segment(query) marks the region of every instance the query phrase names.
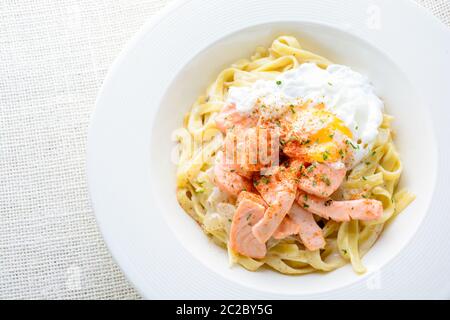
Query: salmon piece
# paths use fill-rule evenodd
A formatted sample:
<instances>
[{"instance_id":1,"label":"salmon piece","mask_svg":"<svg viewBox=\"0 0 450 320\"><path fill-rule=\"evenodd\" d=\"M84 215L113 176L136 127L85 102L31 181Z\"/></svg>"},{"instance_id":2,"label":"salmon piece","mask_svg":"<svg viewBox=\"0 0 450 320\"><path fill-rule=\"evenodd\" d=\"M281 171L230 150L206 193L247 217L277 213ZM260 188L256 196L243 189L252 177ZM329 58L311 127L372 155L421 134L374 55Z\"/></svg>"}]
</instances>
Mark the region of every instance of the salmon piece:
<instances>
[{"instance_id":1,"label":"salmon piece","mask_svg":"<svg viewBox=\"0 0 450 320\"><path fill-rule=\"evenodd\" d=\"M299 234L300 237L303 243L308 250L312 251L324 248L326 243L321 229L314 219L313 214L301 208L298 204L294 203L292 206L290 211L286 217L285 217L273 236L276 239L283 239L291 235Z\"/></svg>"},{"instance_id":2,"label":"salmon piece","mask_svg":"<svg viewBox=\"0 0 450 320\"><path fill-rule=\"evenodd\" d=\"M266 210L263 217L253 228L253 232L255 236L261 243L265 243L274 233L277 229L290 209L295 199L296 186L295 183L295 175L293 175L290 169L282 166L273 169L274 171L272 175L259 177L254 183L255 187L269 206Z\"/></svg>"},{"instance_id":3,"label":"salmon piece","mask_svg":"<svg viewBox=\"0 0 450 320\"><path fill-rule=\"evenodd\" d=\"M288 216L285 216L282 222L277 229L273 235L274 239L283 239L289 236L297 234L300 230L300 226L296 223L287 215Z\"/></svg>"},{"instance_id":4,"label":"salmon piece","mask_svg":"<svg viewBox=\"0 0 450 320\"><path fill-rule=\"evenodd\" d=\"M292 193L284 192L280 192L278 200L267 208L262 219L253 227L253 233L258 240L262 243L264 243L272 236L279 226L283 220L293 203L295 197Z\"/></svg>"},{"instance_id":5,"label":"salmon piece","mask_svg":"<svg viewBox=\"0 0 450 320\"><path fill-rule=\"evenodd\" d=\"M267 170L266 175L254 175L254 186L259 193L266 202L266 203L270 205L276 202L278 197L278 193L281 192L295 193L296 189L296 172L290 167L286 168L284 165L280 166L273 167Z\"/></svg>"},{"instance_id":6,"label":"salmon piece","mask_svg":"<svg viewBox=\"0 0 450 320\"><path fill-rule=\"evenodd\" d=\"M236 156L234 151L230 152L230 150L234 150L235 147L230 140L229 135L230 137L230 133L228 133L225 138L223 158L222 162L224 166L228 169L228 171L234 172L241 176L251 180L254 172L248 170L243 166L236 161Z\"/></svg>"},{"instance_id":7,"label":"salmon piece","mask_svg":"<svg viewBox=\"0 0 450 320\"><path fill-rule=\"evenodd\" d=\"M277 131L270 128L254 127L252 128L236 128L228 130L225 138L224 149L226 164L235 170L240 174L247 177L253 173L278 164L279 154L280 149L279 144L279 139Z\"/></svg>"},{"instance_id":8,"label":"salmon piece","mask_svg":"<svg viewBox=\"0 0 450 320\"><path fill-rule=\"evenodd\" d=\"M263 258L266 254L266 245L257 240L252 231L252 226L264 216L265 207L249 199L245 198L240 201L232 220L230 231L230 239L229 239L231 248L236 252L244 256L258 259Z\"/></svg>"},{"instance_id":9,"label":"salmon piece","mask_svg":"<svg viewBox=\"0 0 450 320\"><path fill-rule=\"evenodd\" d=\"M304 145L305 143L300 141L294 140L292 141L284 142L282 150L288 156L292 158L303 159L301 160L307 162L310 160L308 156L308 148ZM304 141L308 141L306 140L301 140Z\"/></svg>"},{"instance_id":10,"label":"salmon piece","mask_svg":"<svg viewBox=\"0 0 450 320\"><path fill-rule=\"evenodd\" d=\"M225 134L227 130L237 126L243 128L247 128L255 126L258 122L259 116L256 112L246 113L242 113L236 110L235 104L226 104L222 109L216 117L215 122L216 120L216 126Z\"/></svg>"},{"instance_id":11,"label":"salmon piece","mask_svg":"<svg viewBox=\"0 0 450 320\"><path fill-rule=\"evenodd\" d=\"M383 207L380 201L373 199L362 199L342 201L335 201L331 199L324 199L311 195L309 195L303 192L298 192L296 200L300 206L308 211L318 215L326 219L329 219L340 222L345 221L350 221L350 219L362 220L366 221L375 220L381 217L383 213Z\"/></svg>"},{"instance_id":12,"label":"salmon piece","mask_svg":"<svg viewBox=\"0 0 450 320\"><path fill-rule=\"evenodd\" d=\"M234 172L243 177L251 181L253 177L253 173L255 172L248 171L240 166L236 166L234 165L229 167L230 169L230 171Z\"/></svg>"},{"instance_id":13,"label":"salmon piece","mask_svg":"<svg viewBox=\"0 0 450 320\"><path fill-rule=\"evenodd\" d=\"M242 191L239 195L237 199L237 204L246 199L250 200L259 204L265 208L266 209L267 208L267 204L261 196L255 193L246 191Z\"/></svg>"},{"instance_id":14,"label":"salmon piece","mask_svg":"<svg viewBox=\"0 0 450 320\"><path fill-rule=\"evenodd\" d=\"M233 130L229 130L225 136L223 152L224 156L224 163L226 167L230 169L230 171L236 172L240 175L252 180L253 172L248 170L243 164L239 157L238 148L239 147L237 140L236 135Z\"/></svg>"},{"instance_id":15,"label":"salmon piece","mask_svg":"<svg viewBox=\"0 0 450 320\"><path fill-rule=\"evenodd\" d=\"M312 251L324 248L326 243L323 234L322 229L318 225L315 220L312 214L299 206L298 204L294 203L289 213L289 216L293 222L299 226L299 235L303 243L308 250Z\"/></svg>"},{"instance_id":16,"label":"salmon piece","mask_svg":"<svg viewBox=\"0 0 450 320\"><path fill-rule=\"evenodd\" d=\"M254 189L250 180L240 175L226 167L223 163L223 157L220 153L216 156L218 160L214 166L213 172L214 174L214 182L217 187L222 191L228 194L236 197L243 191L250 191Z\"/></svg>"},{"instance_id":17,"label":"salmon piece","mask_svg":"<svg viewBox=\"0 0 450 320\"><path fill-rule=\"evenodd\" d=\"M303 167L303 168L298 179L298 187L302 190L309 194L315 195L322 198L327 198L338 189L345 177L347 171L344 164L340 162L332 164L324 164L315 162L308 167Z\"/></svg>"}]
</instances>

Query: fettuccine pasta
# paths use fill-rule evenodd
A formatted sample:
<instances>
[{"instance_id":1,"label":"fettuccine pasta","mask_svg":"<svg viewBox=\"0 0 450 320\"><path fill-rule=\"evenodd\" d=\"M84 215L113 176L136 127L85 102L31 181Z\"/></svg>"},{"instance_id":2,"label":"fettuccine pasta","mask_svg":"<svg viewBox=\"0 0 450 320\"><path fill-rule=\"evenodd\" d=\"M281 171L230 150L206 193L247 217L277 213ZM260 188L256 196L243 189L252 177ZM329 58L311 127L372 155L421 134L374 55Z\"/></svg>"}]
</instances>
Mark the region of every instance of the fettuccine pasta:
<instances>
[{"instance_id":1,"label":"fettuccine pasta","mask_svg":"<svg viewBox=\"0 0 450 320\"><path fill-rule=\"evenodd\" d=\"M238 205L236 197L218 188L214 175L214 168L218 156L223 150L227 134L217 126L217 118L230 102L230 88L255 88L261 84L273 83L281 88L287 80L277 80L288 71L303 70L300 77L310 72L321 72L327 70L333 75L333 64L325 58L302 48L295 37L282 36L274 40L270 48L258 47L251 58L240 60L221 72L203 95L199 97L185 117L183 127L174 133L179 143L179 159L177 171L177 198L181 206L213 241L227 250L230 262L238 264L253 272L265 266L284 274L297 275L320 271L331 271L350 262L355 272L362 273L366 271L362 259L379 237L385 225L394 218L414 199L414 195L405 190L397 190L402 171L402 164L393 140L394 135L391 125L393 118L383 113L371 142L365 146L352 135L351 130L357 133L359 128L342 129L341 120L329 120L333 125L333 130L340 130L350 150L354 148L353 163L349 165L342 182L325 203L358 200L376 200L382 203L382 214L375 219L360 219L352 218L347 221L337 221L316 214L312 214L325 243L320 249L309 250L298 233L290 234L280 239L270 237L264 244L265 256L257 258L244 255L236 251L230 242L233 236L232 229ZM344 157L342 149L333 153L334 134L329 134L331 141L327 141L321 136L317 139L315 149L320 150L320 154L309 155L319 163L324 163L336 155ZM290 104L289 107L294 115L310 111L303 106ZM303 211L314 210L305 199L299 206ZM325 112L316 106L321 117ZM333 90L334 83L329 83L329 90ZM282 150L286 146L281 139ZM305 145L314 143L304 140ZM325 96L324 105L328 103Z\"/></svg>"}]
</instances>

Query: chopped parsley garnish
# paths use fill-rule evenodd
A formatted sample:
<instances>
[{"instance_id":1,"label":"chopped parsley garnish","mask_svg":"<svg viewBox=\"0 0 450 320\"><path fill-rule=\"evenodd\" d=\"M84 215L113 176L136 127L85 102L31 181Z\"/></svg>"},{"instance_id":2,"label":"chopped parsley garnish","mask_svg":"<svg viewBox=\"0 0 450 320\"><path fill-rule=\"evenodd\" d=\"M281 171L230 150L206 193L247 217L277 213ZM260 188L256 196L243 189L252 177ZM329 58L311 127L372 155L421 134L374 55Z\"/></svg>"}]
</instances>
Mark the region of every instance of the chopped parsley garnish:
<instances>
[{"instance_id":1,"label":"chopped parsley garnish","mask_svg":"<svg viewBox=\"0 0 450 320\"><path fill-rule=\"evenodd\" d=\"M346 256L347 254L347 250L346 249L342 249L342 251Z\"/></svg>"},{"instance_id":2,"label":"chopped parsley garnish","mask_svg":"<svg viewBox=\"0 0 450 320\"><path fill-rule=\"evenodd\" d=\"M335 138L334 137L334 134L330 134L329 137L331 139Z\"/></svg>"},{"instance_id":3,"label":"chopped parsley garnish","mask_svg":"<svg viewBox=\"0 0 450 320\"><path fill-rule=\"evenodd\" d=\"M339 151L339 153L342 159L344 158L344 152L341 148Z\"/></svg>"},{"instance_id":4,"label":"chopped parsley garnish","mask_svg":"<svg viewBox=\"0 0 450 320\"><path fill-rule=\"evenodd\" d=\"M304 141L300 144L304 145L309 144L311 141L308 139Z\"/></svg>"},{"instance_id":5,"label":"chopped parsley garnish","mask_svg":"<svg viewBox=\"0 0 450 320\"><path fill-rule=\"evenodd\" d=\"M365 181L367 181L367 178L364 176L362 176L362 179Z\"/></svg>"},{"instance_id":6,"label":"chopped parsley garnish","mask_svg":"<svg viewBox=\"0 0 450 320\"><path fill-rule=\"evenodd\" d=\"M365 163L368 167L371 163L369 162L365 162Z\"/></svg>"},{"instance_id":7,"label":"chopped parsley garnish","mask_svg":"<svg viewBox=\"0 0 450 320\"><path fill-rule=\"evenodd\" d=\"M309 205L305 203L303 205L304 208L309 208Z\"/></svg>"},{"instance_id":8,"label":"chopped parsley garnish","mask_svg":"<svg viewBox=\"0 0 450 320\"><path fill-rule=\"evenodd\" d=\"M372 156L375 156L376 155L376 151L373 151L372 154Z\"/></svg>"},{"instance_id":9,"label":"chopped parsley garnish","mask_svg":"<svg viewBox=\"0 0 450 320\"><path fill-rule=\"evenodd\" d=\"M282 83L283 82L279 80L277 81L276 82L277 85L281 85Z\"/></svg>"},{"instance_id":10,"label":"chopped parsley garnish","mask_svg":"<svg viewBox=\"0 0 450 320\"><path fill-rule=\"evenodd\" d=\"M330 82L328 82L329 87L330 86L332 86L334 85Z\"/></svg>"},{"instance_id":11,"label":"chopped parsley garnish","mask_svg":"<svg viewBox=\"0 0 450 320\"><path fill-rule=\"evenodd\" d=\"M322 155L324 161L326 161L329 157L329 152L327 151L325 151Z\"/></svg>"},{"instance_id":12,"label":"chopped parsley garnish","mask_svg":"<svg viewBox=\"0 0 450 320\"><path fill-rule=\"evenodd\" d=\"M194 191L197 193L204 193L205 191L205 189L201 187L202 188L198 188Z\"/></svg>"},{"instance_id":13,"label":"chopped parsley garnish","mask_svg":"<svg viewBox=\"0 0 450 320\"><path fill-rule=\"evenodd\" d=\"M251 213L247 215L246 220L249 221L251 219L252 215Z\"/></svg>"},{"instance_id":14,"label":"chopped parsley garnish","mask_svg":"<svg viewBox=\"0 0 450 320\"><path fill-rule=\"evenodd\" d=\"M294 105L290 105L290 109L293 114L297 113L296 112L294 108Z\"/></svg>"},{"instance_id":15,"label":"chopped parsley garnish","mask_svg":"<svg viewBox=\"0 0 450 320\"><path fill-rule=\"evenodd\" d=\"M332 185L331 184L331 182L327 175L322 175L321 180L328 186Z\"/></svg>"},{"instance_id":16,"label":"chopped parsley garnish","mask_svg":"<svg viewBox=\"0 0 450 320\"><path fill-rule=\"evenodd\" d=\"M268 178L264 176L264 177L261 178L260 181L265 184L268 184L269 183L269 179Z\"/></svg>"},{"instance_id":17,"label":"chopped parsley garnish","mask_svg":"<svg viewBox=\"0 0 450 320\"><path fill-rule=\"evenodd\" d=\"M352 148L355 149L359 149L359 146L355 146L350 140L346 140L346 144L351 145Z\"/></svg>"}]
</instances>

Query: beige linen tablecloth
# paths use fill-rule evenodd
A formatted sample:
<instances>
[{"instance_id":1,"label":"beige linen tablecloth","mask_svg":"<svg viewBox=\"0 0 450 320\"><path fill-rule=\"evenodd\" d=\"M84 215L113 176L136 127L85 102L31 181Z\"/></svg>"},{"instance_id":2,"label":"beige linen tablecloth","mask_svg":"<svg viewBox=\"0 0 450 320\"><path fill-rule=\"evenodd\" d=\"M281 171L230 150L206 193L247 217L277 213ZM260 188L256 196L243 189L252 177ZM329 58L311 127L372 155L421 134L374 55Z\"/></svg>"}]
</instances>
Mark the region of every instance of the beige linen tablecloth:
<instances>
[{"instance_id":1,"label":"beige linen tablecloth","mask_svg":"<svg viewBox=\"0 0 450 320\"><path fill-rule=\"evenodd\" d=\"M146 21L167 4L169 0L105 0L101 1L81 0L0 0L0 299L135 299L140 298L112 259L97 228L87 189L85 165L86 134L89 120L98 91L109 67L124 45ZM442 21L450 26L450 0L416 0Z\"/></svg>"}]
</instances>

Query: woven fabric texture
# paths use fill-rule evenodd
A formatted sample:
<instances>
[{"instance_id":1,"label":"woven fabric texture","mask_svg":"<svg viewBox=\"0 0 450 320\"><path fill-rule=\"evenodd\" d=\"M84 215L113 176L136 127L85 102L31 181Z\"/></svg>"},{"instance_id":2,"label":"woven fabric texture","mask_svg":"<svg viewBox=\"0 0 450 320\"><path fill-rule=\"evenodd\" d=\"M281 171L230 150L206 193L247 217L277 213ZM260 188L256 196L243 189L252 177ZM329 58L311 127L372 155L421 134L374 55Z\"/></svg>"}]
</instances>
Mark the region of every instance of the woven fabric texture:
<instances>
[{"instance_id":1,"label":"woven fabric texture","mask_svg":"<svg viewBox=\"0 0 450 320\"><path fill-rule=\"evenodd\" d=\"M98 230L88 195L85 166L86 137L88 125L98 91L109 67L124 45L143 24L170 1L166 0L105 0L101 1L79 0L1 0L0 5L0 299L140 299L139 295L128 282L111 257ZM450 0L417 0L437 17L450 26Z\"/></svg>"}]
</instances>

